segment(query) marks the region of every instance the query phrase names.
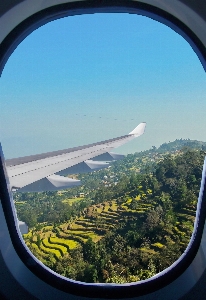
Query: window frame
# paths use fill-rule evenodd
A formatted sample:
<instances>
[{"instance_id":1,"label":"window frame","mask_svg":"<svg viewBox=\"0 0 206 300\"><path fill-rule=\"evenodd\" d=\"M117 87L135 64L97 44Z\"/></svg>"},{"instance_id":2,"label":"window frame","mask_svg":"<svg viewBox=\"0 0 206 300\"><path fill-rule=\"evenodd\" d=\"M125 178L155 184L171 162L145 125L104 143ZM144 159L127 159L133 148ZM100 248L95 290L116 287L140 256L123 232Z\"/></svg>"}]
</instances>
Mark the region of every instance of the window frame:
<instances>
[{"instance_id":1,"label":"window frame","mask_svg":"<svg viewBox=\"0 0 206 300\"><path fill-rule=\"evenodd\" d=\"M9 183L2 151L1 153L0 170L0 197L6 222L9 232L12 245L16 253L26 268L30 271L42 281L60 291L71 294L76 296L94 298L108 298L113 299L118 298L137 297L146 295L165 288L183 274L193 262L199 250L203 233L206 216L206 191L205 186L206 162L203 171L203 176L198 203L193 234L188 247L178 260L171 266L152 278L134 283L122 284L94 284L74 281L55 273L38 261L25 245L20 233L18 227L12 195L9 188ZM29 17L16 26L5 38L0 45L0 73L1 73L8 59L17 46L32 32L41 26L51 21L64 17L84 14L103 13L122 12L144 15L160 22L168 26L174 30L187 40L198 56L205 70L206 70L206 48L202 42L193 31L180 20L170 13L151 4L135 1L119 0L114 6L113 1L105 0L107 1L83 1L66 3L52 6L39 11Z\"/></svg>"}]
</instances>

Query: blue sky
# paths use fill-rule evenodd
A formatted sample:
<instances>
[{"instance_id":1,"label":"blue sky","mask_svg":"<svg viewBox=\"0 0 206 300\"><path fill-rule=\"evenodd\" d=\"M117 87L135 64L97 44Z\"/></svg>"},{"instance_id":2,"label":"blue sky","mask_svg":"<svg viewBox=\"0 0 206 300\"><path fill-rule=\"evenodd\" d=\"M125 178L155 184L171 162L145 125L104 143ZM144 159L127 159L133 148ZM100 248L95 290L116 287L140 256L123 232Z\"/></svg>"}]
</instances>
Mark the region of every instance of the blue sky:
<instances>
[{"instance_id":1,"label":"blue sky","mask_svg":"<svg viewBox=\"0 0 206 300\"><path fill-rule=\"evenodd\" d=\"M16 157L66 148L90 143L126 134L143 121L148 122L145 134L141 137L116 150L121 153L132 153L150 148L153 145L158 146L165 142L172 141L178 138L188 138L206 141L205 134L206 122L205 118L206 104L206 78L205 73L196 55L190 46L183 38L166 26L143 16L124 14L97 14L64 18L48 23L35 31L20 44L9 59L0 79L0 138L6 158Z\"/></svg>"}]
</instances>

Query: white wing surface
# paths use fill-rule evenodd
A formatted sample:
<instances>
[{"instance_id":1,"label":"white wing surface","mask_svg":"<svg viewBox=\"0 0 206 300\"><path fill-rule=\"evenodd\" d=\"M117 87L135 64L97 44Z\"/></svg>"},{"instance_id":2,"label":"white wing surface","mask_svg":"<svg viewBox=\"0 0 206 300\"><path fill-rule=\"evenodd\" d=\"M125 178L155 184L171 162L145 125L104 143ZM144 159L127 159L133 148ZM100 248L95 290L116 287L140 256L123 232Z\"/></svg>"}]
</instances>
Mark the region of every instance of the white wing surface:
<instances>
[{"instance_id":1,"label":"white wing surface","mask_svg":"<svg viewBox=\"0 0 206 300\"><path fill-rule=\"evenodd\" d=\"M65 175L86 172L102 169L109 166L108 161L116 160L124 157L118 154L110 153L111 150L118 147L143 134L145 129L146 123L140 123L134 130L127 135L88 145L57 151L40 154L7 160L6 161L7 170L10 181L11 189L24 192L28 191L32 192L37 191L51 191L63 189L73 186L80 185L80 181L59 175Z\"/></svg>"}]
</instances>

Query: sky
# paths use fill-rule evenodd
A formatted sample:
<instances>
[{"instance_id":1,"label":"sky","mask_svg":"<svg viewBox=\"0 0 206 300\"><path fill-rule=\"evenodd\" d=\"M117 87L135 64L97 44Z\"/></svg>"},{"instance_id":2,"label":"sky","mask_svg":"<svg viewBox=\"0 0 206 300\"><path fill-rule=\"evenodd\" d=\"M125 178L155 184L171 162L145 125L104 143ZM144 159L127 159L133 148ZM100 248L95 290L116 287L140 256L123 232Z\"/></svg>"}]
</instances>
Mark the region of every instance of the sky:
<instances>
[{"instance_id":1,"label":"sky","mask_svg":"<svg viewBox=\"0 0 206 300\"><path fill-rule=\"evenodd\" d=\"M187 41L167 26L143 16L121 14L98 14L68 17L53 21L34 31L20 44L10 57L0 79L0 140L6 158L17 157L73 147L124 135L130 132L141 122L147 122L145 134L115 151L123 154L138 152L176 139L187 138L206 141L205 133L206 123L205 113L206 109L206 79L205 72L197 56Z\"/></svg>"}]
</instances>

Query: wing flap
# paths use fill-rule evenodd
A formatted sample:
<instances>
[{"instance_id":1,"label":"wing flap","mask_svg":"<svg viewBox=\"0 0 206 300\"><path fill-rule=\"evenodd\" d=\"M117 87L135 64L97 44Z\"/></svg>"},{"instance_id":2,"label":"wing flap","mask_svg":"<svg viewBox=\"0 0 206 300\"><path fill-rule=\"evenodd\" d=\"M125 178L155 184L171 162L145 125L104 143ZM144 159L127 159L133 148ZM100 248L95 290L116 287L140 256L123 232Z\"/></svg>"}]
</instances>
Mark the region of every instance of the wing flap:
<instances>
[{"instance_id":1,"label":"wing flap","mask_svg":"<svg viewBox=\"0 0 206 300\"><path fill-rule=\"evenodd\" d=\"M120 160L124 158L126 156L122 154L118 154L110 152L105 152L107 153L104 153L93 158L92 160L95 161L106 161L110 162L108 161Z\"/></svg>"},{"instance_id":2,"label":"wing flap","mask_svg":"<svg viewBox=\"0 0 206 300\"><path fill-rule=\"evenodd\" d=\"M19 189L18 191L21 192L38 192L51 191L55 191L63 189L71 188L72 187L81 185L81 181L79 180L74 179L57 175L52 175L34 182Z\"/></svg>"},{"instance_id":3,"label":"wing flap","mask_svg":"<svg viewBox=\"0 0 206 300\"><path fill-rule=\"evenodd\" d=\"M100 161L86 160L87 161L82 162L71 167L61 171L56 174L62 175L77 174L83 173L86 173L99 170L104 168L108 168L109 164L110 163Z\"/></svg>"}]
</instances>

